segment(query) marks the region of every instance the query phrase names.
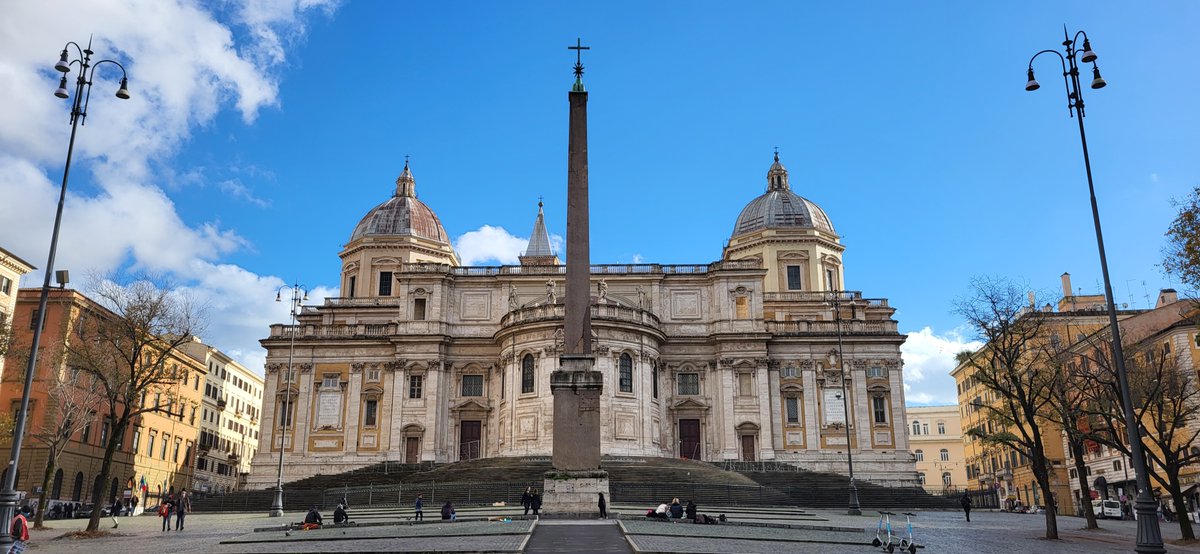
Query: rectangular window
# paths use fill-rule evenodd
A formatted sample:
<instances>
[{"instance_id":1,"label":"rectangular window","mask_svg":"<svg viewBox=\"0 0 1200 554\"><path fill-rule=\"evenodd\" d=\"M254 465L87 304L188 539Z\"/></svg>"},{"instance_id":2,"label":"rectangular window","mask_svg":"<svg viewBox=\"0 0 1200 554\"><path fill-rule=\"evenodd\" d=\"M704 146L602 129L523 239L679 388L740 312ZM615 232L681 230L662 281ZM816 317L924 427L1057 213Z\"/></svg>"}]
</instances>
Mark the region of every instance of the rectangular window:
<instances>
[{"instance_id":1,"label":"rectangular window","mask_svg":"<svg viewBox=\"0 0 1200 554\"><path fill-rule=\"evenodd\" d=\"M462 378L462 383L461 396L483 396L483 375L464 375Z\"/></svg>"},{"instance_id":2,"label":"rectangular window","mask_svg":"<svg viewBox=\"0 0 1200 554\"><path fill-rule=\"evenodd\" d=\"M179 439L176 439L174 446L172 457L173 462L179 462L179 457L181 444Z\"/></svg>"},{"instance_id":3,"label":"rectangular window","mask_svg":"<svg viewBox=\"0 0 1200 554\"><path fill-rule=\"evenodd\" d=\"M11 294L11 288L12 282L10 278L2 276L0 276L0 293L7 294L5 295Z\"/></svg>"},{"instance_id":4,"label":"rectangular window","mask_svg":"<svg viewBox=\"0 0 1200 554\"><path fill-rule=\"evenodd\" d=\"M781 378L795 378L799 377L799 371L797 367L792 365L782 367L781 372Z\"/></svg>"},{"instance_id":5,"label":"rectangular window","mask_svg":"<svg viewBox=\"0 0 1200 554\"><path fill-rule=\"evenodd\" d=\"M787 289L790 290L802 290L801 270L800 266L791 265L786 267Z\"/></svg>"},{"instance_id":6,"label":"rectangular window","mask_svg":"<svg viewBox=\"0 0 1200 554\"><path fill-rule=\"evenodd\" d=\"M752 378L752 374L743 372L744 373L738 373L738 379L737 383L738 387L737 392L739 396L753 396Z\"/></svg>"},{"instance_id":7,"label":"rectangular window","mask_svg":"<svg viewBox=\"0 0 1200 554\"><path fill-rule=\"evenodd\" d=\"M336 374L324 374L321 387L324 389L331 389L339 387L340 380L340 376Z\"/></svg>"},{"instance_id":8,"label":"rectangular window","mask_svg":"<svg viewBox=\"0 0 1200 554\"><path fill-rule=\"evenodd\" d=\"M413 308L413 320L417 321L426 320L426 299L418 298L414 299Z\"/></svg>"},{"instance_id":9,"label":"rectangular window","mask_svg":"<svg viewBox=\"0 0 1200 554\"><path fill-rule=\"evenodd\" d=\"M409 389L409 399L418 399L422 398L423 377L418 375L410 376Z\"/></svg>"},{"instance_id":10,"label":"rectangular window","mask_svg":"<svg viewBox=\"0 0 1200 554\"><path fill-rule=\"evenodd\" d=\"M886 371L883 367L874 366L867 369L867 377L872 378L883 378L887 376Z\"/></svg>"},{"instance_id":11,"label":"rectangular window","mask_svg":"<svg viewBox=\"0 0 1200 554\"><path fill-rule=\"evenodd\" d=\"M841 290L837 285L836 273L834 269L826 269L826 277L828 290L832 291Z\"/></svg>"},{"instance_id":12,"label":"rectangular window","mask_svg":"<svg viewBox=\"0 0 1200 554\"><path fill-rule=\"evenodd\" d=\"M678 383L678 395L696 395L700 394L699 377L698 373L681 373L677 375Z\"/></svg>"},{"instance_id":13,"label":"rectangular window","mask_svg":"<svg viewBox=\"0 0 1200 554\"><path fill-rule=\"evenodd\" d=\"M735 319L749 319L750 315L749 308L749 297L737 297L735 300Z\"/></svg>"},{"instance_id":14,"label":"rectangular window","mask_svg":"<svg viewBox=\"0 0 1200 554\"><path fill-rule=\"evenodd\" d=\"M100 445L105 445L107 444L110 427L109 421L102 422L100 440Z\"/></svg>"},{"instance_id":15,"label":"rectangular window","mask_svg":"<svg viewBox=\"0 0 1200 554\"><path fill-rule=\"evenodd\" d=\"M793 397L785 398L786 420L788 424L799 424L799 405L798 398Z\"/></svg>"},{"instance_id":16,"label":"rectangular window","mask_svg":"<svg viewBox=\"0 0 1200 554\"><path fill-rule=\"evenodd\" d=\"M937 425L938 434L942 434L942 435L946 434L945 422L938 422Z\"/></svg>"},{"instance_id":17,"label":"rectangular window","mask_svg":"<svg viewBox=\"0 0 1200 554\"><path fill-rule=\"evenodd\" d=\"M160 456L163 460L167 459L168 446L169 442L169 435L164 435L161 440L161 445Z\"/></svg>"},{"instance_id":18,"label":"rectangular window","mask_svg":"<svg viewBox=\"0 0 1200 554\"><path fill-rule=\"evenodd\" d=\"M877 424L887 424L887 414L886 399L882 396L877 396L872 398L874 417L874 422Z\"/></svg>"},{"instance_id":19,"label":"rectangular window","mask_svg":"<svg viewBox=\"0 0 1200 554\"><path fill-rule=\"evenodd\" d=\"M139 452L140 446L140 436L141 434L140 429L136 428L133 431L130 452L135 454Z\"/></svg>"},{"instance_id":20,"label":"rectangular window","mask_svg":"<svg viewBox=\"0 0 1200 554\"><path fill-rule=\"evenodd\" d=\"M505 378L506 374L506 370L502 367L499 374L500 386L500 398L503 399L505 398L506 388L506 382Z\"/></svg>"},{"instance_id":21,"label":"rectangular window","mask_svg":"<svg viewBox=\"0 0 1200 554\"><path fill-rule=\"evenodd\" d=\"M152 430L149 435L149 439L147 443L147 448L145 456L149 457L153 457L153 452L157 436L157 432Z\"/></svg>"},{"instance_id":22,"label":"rectangular window","mask_svg":"<svg viewBox=\"0 0 1200 554\"><path fill-rule=\"evenodd\" d=\"M391 296L392 292L392 272L380 272L378 291L379 296Z\"/></svg>"},{"instance_id":23,"label":"rectangular window","mask_svg":"<svg viewBox=\"0 0 1200 554\"><path fill-rule=\"evenodd\" d=\"M368 382L376 382L380 381L381 370L377 369L369 369L366 373Z\"/></svg>"},{"instance_id":24,"label":"rectangular window","mask_svg":"<svg viewBox=\"0 0 1200 554\"><path fill-rule=\"evenodd\" d=\"M652 398L657 399L659 396L659 389L658 378L659 372L656 363L652 363L651 369L652 393Z\"/></svg>"},{"instance_id":25,"label":"rectangular window","mask_svg":"<svg viewBox=\"0 0 1200 554\"><path fill-rule=\"evenodd\" d=\"M38 319L40 314L40 310L34 309L31 314L31 320L29 326L30 331L36 329ZM43 320L42 326L43 331L45 327L45 323Z\"/></svg>"},{"instance_id":26,"label":"rectangular window","mask_svg":"<svg viewBox=\"0 0 1200 554\"><path fill-rule=\"evenodd\" d=\"M378 404L377 400L372 399L365 401L364 416L364 427L375 427L377 424L377 412Z\"/></svg>"},{"instance_id":27,"label":"rectangular window","mask_svg":"<svg viewBox=\"0 0 1200 554\"><path fill-rule=\"evenodd\" d=\"M348 289L346 292L346 296L350 298L354 298L355 296L356 280L356 276L349 276Z\"/></svg>"}]
</instances>

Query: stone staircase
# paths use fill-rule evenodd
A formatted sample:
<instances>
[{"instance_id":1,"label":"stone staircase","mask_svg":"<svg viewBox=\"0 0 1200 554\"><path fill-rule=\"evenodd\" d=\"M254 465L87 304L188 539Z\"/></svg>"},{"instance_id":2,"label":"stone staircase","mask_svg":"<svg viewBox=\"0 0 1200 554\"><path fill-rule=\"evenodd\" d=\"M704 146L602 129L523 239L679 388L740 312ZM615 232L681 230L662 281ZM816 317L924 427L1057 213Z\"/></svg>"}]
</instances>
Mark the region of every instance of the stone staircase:
<instances>
[{"instance_id":1,"label":"stone staircase","mask_svg":"<svg viewBox=\"0 0 1200 554\"><path fill-rule=\"evenodd\" d=\"M544 473L552 468L549 458L513 457L483 459L439 465L378 464L336 475L319 475L284 485L286 510L303 510L315 504L329 510L344 497L359 514L365 509L390 508L408 511L417 493L424 494L427 513L435 513L447 499L457 506L489 506L500 501L519 508L521 494L528 485L541 489ZM840 509L847 506L848 479L840 475L803 471L791 466L774 468L757 467L758 471L732 471L716 464L672 458L605 457L600 464L610 475L610 503L657 505L675 498L694 499L702 505L823 508ZM929 495L920 489L890 488L859 481L859 499L863 509L954 509L954 500ZM269 508L274 494L272 489L194 498L193 504L199 511L257 511Z\"/></svg>"}]
</instances>

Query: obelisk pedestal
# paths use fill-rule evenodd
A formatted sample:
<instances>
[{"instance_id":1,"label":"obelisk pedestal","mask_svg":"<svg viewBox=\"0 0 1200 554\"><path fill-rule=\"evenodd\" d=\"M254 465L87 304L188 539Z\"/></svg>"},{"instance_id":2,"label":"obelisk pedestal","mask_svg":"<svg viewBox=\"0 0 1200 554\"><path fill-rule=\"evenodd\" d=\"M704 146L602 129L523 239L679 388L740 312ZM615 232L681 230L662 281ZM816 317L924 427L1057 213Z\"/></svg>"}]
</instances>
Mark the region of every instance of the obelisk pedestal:
<instances>
[{"instance_id":1,"label":"obelisk pedestal","mask_svg":"<svg viewBox=\"0 0 1200 554\"><path fill-rule=\"evenodd\" d=\"M559 368L551 374L551 391L553 395L553 471L547 472L544 482L543 512L551 516L572 517L598 515L598 493L609 494L608 474L600 469L600 400L603 389L603 374L594 370L595 360L591 349L589 223L587 145L587 94L582 82L583 67L577 54L588 48L576 43L577 61L575 68L576 81L569 95L570 110L569 126L566 296L564 312L564 346Z\"/></svg>"}]
</instances>

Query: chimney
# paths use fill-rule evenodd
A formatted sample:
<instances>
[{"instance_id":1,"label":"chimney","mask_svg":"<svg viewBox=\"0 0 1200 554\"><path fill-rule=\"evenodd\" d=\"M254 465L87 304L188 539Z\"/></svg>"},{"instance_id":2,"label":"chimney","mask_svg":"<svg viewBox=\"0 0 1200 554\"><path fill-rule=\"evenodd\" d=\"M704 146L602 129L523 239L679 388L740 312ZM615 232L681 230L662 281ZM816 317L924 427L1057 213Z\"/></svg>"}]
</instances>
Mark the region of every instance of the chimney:
<instances>
[{"instance_id":1,"label":"chimney","mask_svg":"<svg viewBox=\"0 0 1200 554\"><path fill-rule=\"evenodd\" d=\"M1069 273L1064 272L1061 276L1062 288L1064 297L1069 297L1073 296L1070 277Z\"/></svg>"},{"instance_id":2,"label":"chimney","mask_svg":"<svg viewBox=\"0 0 1200 554\"><path fill-rule=\"evenodd\" d=\"M1159 294L1155 309L1174 303L1178 301L1177 291L1173 289L1162 289Z\"/></svg>"}]
</instances>

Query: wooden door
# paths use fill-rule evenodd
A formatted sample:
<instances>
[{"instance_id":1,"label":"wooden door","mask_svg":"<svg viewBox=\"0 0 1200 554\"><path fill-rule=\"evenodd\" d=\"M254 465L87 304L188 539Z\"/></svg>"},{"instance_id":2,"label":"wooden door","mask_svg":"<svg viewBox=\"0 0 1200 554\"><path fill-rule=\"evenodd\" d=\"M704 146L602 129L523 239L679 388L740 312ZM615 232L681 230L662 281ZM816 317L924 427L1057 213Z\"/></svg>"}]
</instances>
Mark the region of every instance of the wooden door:
<instances>
[{"instance_id":1,"label":"wooden door","mask_svg":"<svg viewBox=\"0 0 1200 554\"><path fill-rule=\"evenodd\" d=\"M481 421L462 421L460 424L460 460L472 460L480 457L481 435Z\"/></svg>"},{"instance_id":2,"label":"wooden door","mask_svg":"<svg viewBox=\"0 0 1200 554\"><path fill-rule=\"evenodd\" d=\"M742 457L743 461L747 461L751 462L755 461L755 435L741 435L741 441Z\"/></svg>"},{"instance_id":3,"label":"wooden door","mask_svg":"<svg viewBox=\"0 0 1200 554\"><path fill-rule=\"evenodd\" d=\"M678 421L679 431L679 440L680 448L679 453L680 457L697 460L702 460L701 446L700 423L699 419L682 419Z\"/></svg>"},{"instance_id":4,"label":"wooden door","mask_svg":"<svg viewBox=\"0 0 1200 554\"><path fill-rule=\"evenodd\" d=\"M405 448L405 463L412 464L420 463L420 437L406 437Z\"/></svg>"}]
</instances>

